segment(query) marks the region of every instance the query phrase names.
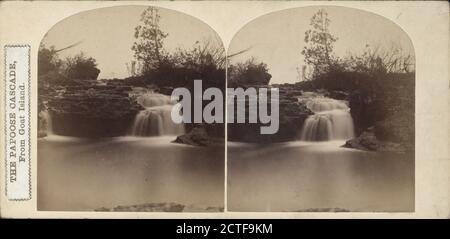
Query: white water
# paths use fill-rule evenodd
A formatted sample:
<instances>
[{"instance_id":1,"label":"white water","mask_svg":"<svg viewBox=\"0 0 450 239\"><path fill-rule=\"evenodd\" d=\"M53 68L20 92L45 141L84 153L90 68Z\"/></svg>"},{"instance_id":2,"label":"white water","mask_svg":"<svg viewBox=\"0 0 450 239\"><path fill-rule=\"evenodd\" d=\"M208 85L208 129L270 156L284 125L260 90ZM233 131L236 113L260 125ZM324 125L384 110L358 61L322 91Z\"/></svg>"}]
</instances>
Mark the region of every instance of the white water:
<instances>
[{"instance_id":1,"label":"white water","mask_svg":"<svg viewBox=\"0 0 450 239\"><path fill-rule=\"evenodd\" d=\"M313 92L305 92L298 100L303 103L314 113L304 123L301 133L301 140L267 145L227 142L227 207L229 211L250 212L261 211L280 212L309 211L328 212L337 211L399 212L414 211L414 154L399 154L384 152L369 152L341 147L346 140L354 137L354 131L353 122L347 102L328 98Z\"/></svg>"},{"instance_id":2,"label":"white water","mask_svg":"<svg viewBox=\"0 0 450 239\"><path fill-rule=\"evenodd\" d=\"M350 114L350 110L345 101L336 100L319 95L313 95L309 94L304 98L299 98L299 101L305 102L307 107L315 114L310 116L304 122L301 134L301 140L308 141L319 141L342 140L347 140L354 137L354 129L353 120Z\"/></svg>"},{"instance_id":3,"label":"white water","mask_svg":"<svg viewBox=\"0 0 450 239\"><path fill-rule=\"evenodd\" d=\"M129 206L147 203L178 203L186 206L183 211L205 211L223 208L224 176L224 147L197 147L181 144L172 143L174 136L184 133L184 126L180 124L174 124L171 119L170 112L174 102L167 96L151 92L144 88L140 88L128 93L146 109L137 114L134 123L130 125L133 136L126 136L90 139L55 135L47 133L47 137L40 138L38 144L38 170L37 207L41 210L90 211L104 207L113 208L120 205ZM47 112L40 112L44 131L51 132L51 115ZM136 136L159 136L157 137L134 137Z\"/></svg>"},{"instance_id":4,"label":"white water","mask_svg":"<svg viewBox=\"0 0 450 239\"><path fill-rule=\"evenodd\" d=\"M172 121L171 114L172 107L176 102L172 101L170 96L165 95L152 92L142 88L140 89L136 88L133 92L130 92L130 95L136 97L137 102L145 108L137 114L131 128L131 135L136 136L153 136L176 135L180 135L184 133L184 124L177 124ZM49 135L53 135L52 120L50 113L47 111L41 111L39 114L42 119L42 129Z\"/></svg>"},{"instance_id":5,"label":"white water","mask_svg":"<svg viewBox=\"0 0 450 239\"><path fill-rule=\"evenodd\" d=\"M50 113L47 110L39 112L39 116L43 119L42 122L42 130L44 130L45 131L47 135L53 135L52 121Z\"/></svg>"},{"instance_id":6,"label":"white water","mask_svg":"<svg viewBox=\"0 0 450 239\"><path fill-rule=\"evenodd\" d=\"M171 117L171 112L173 105L177 102L172 101L170 96L160 94L151 92L147 92L137 97L137 102L142 105L145 109L139 112L136 116L134 122L132 126L131 134L135 136L151 136L174 135L180 135L184 133L184 125L174 123Z\"/></svg>"}]
</instances>

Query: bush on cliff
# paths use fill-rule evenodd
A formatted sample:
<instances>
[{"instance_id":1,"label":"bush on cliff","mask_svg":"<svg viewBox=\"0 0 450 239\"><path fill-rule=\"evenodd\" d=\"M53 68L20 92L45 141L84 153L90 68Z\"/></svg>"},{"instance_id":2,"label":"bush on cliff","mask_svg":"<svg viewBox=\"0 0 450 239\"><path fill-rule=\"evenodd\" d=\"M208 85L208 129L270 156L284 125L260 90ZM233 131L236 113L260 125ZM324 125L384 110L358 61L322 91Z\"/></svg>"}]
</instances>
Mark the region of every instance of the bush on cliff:
<instances>
[{"instance_id":1,"label":"bush on cliff","mask_svg":"<svg viewBox=\"0 0 450 239\"><path fill-rule=\"evenodd\" d=\"M68 79L92 80L96 80L100 72L101 71L97 68L97 64L95 59L91 57L88 57L82 52L72 57L68 57L65 61L65 67L64 71Z\"/></svg>"},{"instance_id":2,"label":"bush on cliff","mask_svg":"<svg viewBox=\"0 0 450 239\"><path fill-rule=\"evenodd\" d=\"M58 56L57 51L54 46L47 48L43 45L39 48L38 55L38 74L39 76L44 75L50 72L59 72L63 64L63 62Z\"/></svg>"},{"instance_id":3,"label":"bush on cliff","mask_svg":"<svg viewBox=\"0 0 450 239\"><path fill-rule=\"evenodd\" d=\"M74 79L83 80L96 80L100 72L101 71L97 68L97 64L95 59L87 56L82 52L74 56L70 56L63 60L59 58L58 52L59 52L68 48L59 49L58 51L54 46L48 47L41 45L38 52L38 80L50 81L49 83L56 81L61 81L65 79L69 79L74 80Z\"/></svg>"},{"instance_id":4,"label":"bush on cliff","mask_svg":"<svg viewBox=\"0 0 450 239\"><path fill-rule=\"evenodd\" d=\"M270 80L272 76L268 72L268 65L262 62L257 62L255 58L252 58L242 63L239 63L229 66L228 70L229 78L229 85L232 87L236 87L248 85L268 85Z\"/></svg>"}]
</instances>

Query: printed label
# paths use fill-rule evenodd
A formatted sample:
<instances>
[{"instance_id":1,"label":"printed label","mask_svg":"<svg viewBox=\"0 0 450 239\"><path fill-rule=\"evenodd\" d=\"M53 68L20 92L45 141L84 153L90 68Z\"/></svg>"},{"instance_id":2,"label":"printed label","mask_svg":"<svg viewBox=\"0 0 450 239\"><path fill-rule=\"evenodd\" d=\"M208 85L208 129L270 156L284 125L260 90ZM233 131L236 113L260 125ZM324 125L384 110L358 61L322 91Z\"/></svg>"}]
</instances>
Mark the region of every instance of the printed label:
<instances>
[{"instance_id":1,"label":"printed label","mask_svg":"<svg viewBox=\"0 0 450 239\"><path fill-rule=\"evenodd\" d=\"M30 168L30 63L30 46L20 45L8 45L4 47L5 53L5 129L6 189L6 195L9 200L27 200L31 199Z\"/></svg>"}]
</instances>

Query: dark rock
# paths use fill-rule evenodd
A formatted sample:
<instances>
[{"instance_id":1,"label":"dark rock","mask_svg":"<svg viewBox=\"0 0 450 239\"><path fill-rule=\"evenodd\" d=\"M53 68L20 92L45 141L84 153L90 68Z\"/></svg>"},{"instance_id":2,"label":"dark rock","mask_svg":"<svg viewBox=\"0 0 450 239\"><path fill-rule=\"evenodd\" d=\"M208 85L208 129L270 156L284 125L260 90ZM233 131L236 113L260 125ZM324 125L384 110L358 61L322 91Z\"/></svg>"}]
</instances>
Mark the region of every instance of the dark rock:
<instances>
[{"instance_id":1,"label":"dark rock","mask_svg":"<svg viewBox=\"0 0 450 239\"><path fill-rule=\"evenodd\" d=\"M173 90L174 90L174 87L162 87L158 89L159 93L166 95L170 95L169 96L171 95Z\"/></svg>"},{"instance_id":2,"label":"dark rock","mask_svg":"<svg viewBox=\"0 0 450 239\"><path fill-rule=\"evenodd\" d=\"M373 126L366 131L365 131L359 136L353 139L347 141L342 147L358 149L360 150L377 151L394 152L403 153L409 150L402 144L389 141L380 141L375 135Z\"/></svg>"},{"instance_id":3,"label":"dark rock","mask_svg":"<svg viewBox=\"0 0 450 239\"><path fill-rule=\"evenodd\" d=\"M384 112L382 111L383 105L381 102L370 95L368 95L360 91L353 91L349 97L349 102L350 112L352 116L354 123L357 136L362 133L366 129L374 125L376 121L380 120L380 119L384 118Z\"/></svg>"},{"instance_id":4,"label":"dark rock","mask_svg":"<svg viewBox=\"0 0 450 239\"><path fill-rule=\"evenodd\" d=\"M123 206L118 206L111 209L103 207L101 208L96 209L95 211L101 211L106 212L104 211L125 212L181 212L184 210L185 206L181 204L175 203L148 203L144 204L133 205Z\"/></svg>"},{"instance_id":5,"label":"dark rock","mask_svg":"<svg viewBox=\"0 0 450 239\"><path fill-rule=\"evenodd\" d=\"M378 149L379 147L379 142L376 138L374 133L370 130L364 132L359 136L353 139L346 141L345 145L342 147L353 148L363 150L369 150L374 151Z\"/></svg>"},{"instance_id":6,"label":"dark rock","mask_svg":"<svg viewBox=\"0 0 450 239\"><path fill-rule=\"evenodd\" d=\"M381 140L385 140L397 142L407 142L412 143L414 138L414 114L409 113L411 115L404 115L409 114L405 112L403 115L398 114L394 114L388 117L384 120L380 121L375 124L375 135Z\"/></svg>"},{"instance_id":7,"label":"dark rock","mask_svg":"<svg viewBox=\"0 0 450 239\"><path fill-rule=\"evenodd\" d=\"M223 146L224 144L224 138L220 137L212 137L208 134L206 129L203 127L194 127L186 134L177 137L173 142L176 143L185 144L195 146Z\"/></svg>"},{"instance_id":8,"label":"dark rock","mask_svg":"<svg viewBox=\"0 0 450 239\"><path fill-rule=\"evenodd\" d=\"M370 127L373 127L373 132L378 140L387 143L383 146L396 148L395 144L399 144L407 150L414 150L415 134L415 118L414 114L415 110L414 89L414 75L400 75L396 78L370 79L377 83L369 90L356 90L351 93L349 97L349 104L357 135L360 135Z\"/></svg>"},{"instance_id":9,"label":"dark rock","mask_svg":"<svg viewBox=\"0 0 450 239\"><path fill-rule=\"evenodd\" d=\"M298 97L302 94L302 90L295 85L284 84L282 85L274 85L273 87L279 88L279 129L277 133L273 134L261 134L260 131L261 127L267 125L260 123L232 123L228 124L228 140L233 141L260 143L268 143L283 142L297 139L306 118L313 113L301 102L299 102ZM247 104L246 113L248 114L249 109ZM252 87L262 87L253 85ZM271 107L269 103L268 110Z\"/></svg>"},{"instance_id":10,"label":"dark rock","mask_svg":"<svg viewBox=\"0 0 450 239\"><path fill-rule=\"evenodd\" d=\"M349 93L343 91L335 90L334 91L330 91L328 95L328 97L339 100L348 100L349 94Z\"/></svg>"},{"instance_id":11,"label":"dark rock","mask_svg":"<svg viewBox=\"0 0 450 239\"><path fill-rule=\"evenodd\" d=\"M215 206L193 205L185 205L177 203L143 203L145 204L129 205L122 205L111 208L103 207L95 209L94 211L101 212L118 212L116 211L123 212L223 212L225 208Z\"/></svg>"},{"instance_id":12,"label":"dark rock","mask_svg":"<svg viewBox=\"0 0 450 239\"><path fill-rule=\"evenodd\" d=\"M309 209L298 210L295 212L351 212L350 210L341 208L307 208Z\"/></svg>"},{"instance_id":13,"label":"dark rock","mask_svg":"<svg viewBox=\"0 0 450 239\"><path fill-rule=\"evenodd\" d=\"M212 207L210 206L206 208L205 211L208 212L224 212L224 208L222 207Z\"/></svg>"},{"instance_id":14,"label":"dark rock","mask_svg":"<svg viewBox=\"0 0 450 239\"><path fill-rule=\"evenodd\" d=\"M111 209L104 207L100 207L102 208L98 208L93 211L103 212L107 212L111 211Z\"/></svg>"},{"instance_id":15,"label":"dark rock","mask_svg":"<svg viewBox=\"0 0 450 239\"><path fill-rule=\"evenodd\" d=\"M131 87L120 85L98 85L93 83L83 83L79 85L69 85L64 87L64 90L57 94L53 92L45 95L47 109L52 118L52 126L54 134L69 136L94 138L103 137L109 137L125 135L133 121L135 116L142 108L135 100L128 96L127 91L131 91Z\"/></svg>"}]
</instances>

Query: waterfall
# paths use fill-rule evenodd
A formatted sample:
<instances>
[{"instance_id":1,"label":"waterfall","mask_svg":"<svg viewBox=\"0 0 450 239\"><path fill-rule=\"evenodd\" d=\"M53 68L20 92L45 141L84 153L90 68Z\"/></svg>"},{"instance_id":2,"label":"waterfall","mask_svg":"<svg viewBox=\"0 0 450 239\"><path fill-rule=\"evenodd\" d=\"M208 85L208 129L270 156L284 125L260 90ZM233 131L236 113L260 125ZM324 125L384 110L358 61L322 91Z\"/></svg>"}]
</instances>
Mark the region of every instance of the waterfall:
<instances>
[{"instance_id":1,"label":"waterfall","mask_svg":"<svg viewBox=\"0 0 450 239\"><path fill-rule=\"evenodd\" d=\"M308 141L319 141L342 140L350 139L354 137L354 129L353 120L350 114L350 109L345 101L337 100L318 95L313 95L309 94L304 98L299 98L299 101L303 101L306 105L314 114L308 117L304 122L301 134L301 140Z\"/></svg>"},{"instance_id":2,"label":"waterfall","mask_svg":"<svg viewBox=\"0 0 450 239\"><path fill-rule=\"evenodd\" d=\"M171 115L171 111L173 106L176 102L172 101L170 96L160 94L151 92L147 92L137 97L137 102L142 105L145 109L139 112L136 116L131 130L131 134L137 136L150 136L173 135L180 135L184 133L184 124L177 124L172 121Z\"/></svg>"},{"instance_id":3,"label":"waterfall","mask_svg":"<svg viewBox=\"0 0 450 239\"><path fill-rule=\"evenodd\" d=\"M42 110L44 111L39 112L39 116L41 119L40 124L41 129L48 135L52 135L53 134L52 121L50 113L46 110Z\"/></svg>"}]
</instances>

